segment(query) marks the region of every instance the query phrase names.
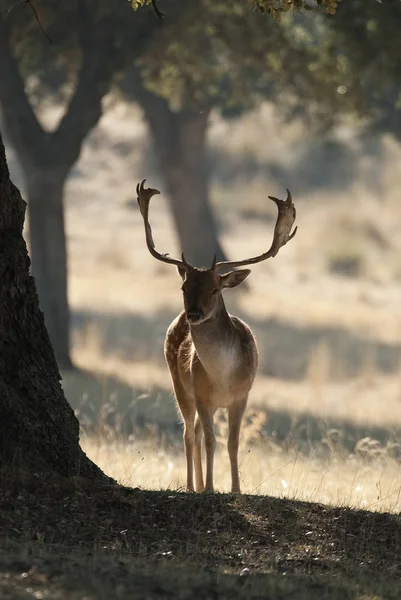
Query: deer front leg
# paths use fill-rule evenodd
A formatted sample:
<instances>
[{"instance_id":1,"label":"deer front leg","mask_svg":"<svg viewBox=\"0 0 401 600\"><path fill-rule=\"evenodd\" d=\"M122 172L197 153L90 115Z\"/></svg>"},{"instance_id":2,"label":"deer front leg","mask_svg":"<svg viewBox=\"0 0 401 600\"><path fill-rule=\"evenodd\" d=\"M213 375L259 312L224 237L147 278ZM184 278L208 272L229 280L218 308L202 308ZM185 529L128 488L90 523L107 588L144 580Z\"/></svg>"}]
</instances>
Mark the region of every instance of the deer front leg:
<instances>
[{"instance_id":1,"label":"deer front leg","mask_svg":"<svg viewBox=\"0 0 401 600\"><path fill-rule=\"evenodd\" d=\"M247 398L235 403L228 408L228 425L229 429L228 444L228 450L231 468L232 489L232 493L240 493L240 485L238 463L238 458L239 438L241 425L247 402Z\"/></svg>"},{"instance_id":2,"label":"deer front leg","mask_svg":"<svg viewBox=\"0 0 401 600\"><path fill-rule=\"evenodd\" d=\"M187 473L187 483L186 487L187 491L192 492L194 491L193 478L193 462L194 454L195 432L194 426L196 410L194 401L186 392L177 377L173 377L173 385L177 401L184 423L184 436L183 434L186 457Z\"/></svg>"},{"instance_id":3,"label":"deer front leg","mask_svg":"<svg viewBox=\"0 0 401 600\"><path fill-rule=\"evenodd\" d=\"M215 454L216 442L213 423L213 418L215 410L208 406L203 405L201 402L197 402L197 409L204 433L206 456L206 485L203 491L211 493L214 491L213 478L214 454Z\"/></svg>"},{"instance_id":4,"label":"deer front leg","mask_svg":"<svg viewBox=\"0 0 401 600\"><path fill-rule=\"evenodd\" d=\"M195 486L196 492L204 492L204 484L202 468L201 450L202 446L202 439L203 433L202 424L198 414L195 421L195 442L194 455L195 477Z\"/></svg>"}]
</instances>

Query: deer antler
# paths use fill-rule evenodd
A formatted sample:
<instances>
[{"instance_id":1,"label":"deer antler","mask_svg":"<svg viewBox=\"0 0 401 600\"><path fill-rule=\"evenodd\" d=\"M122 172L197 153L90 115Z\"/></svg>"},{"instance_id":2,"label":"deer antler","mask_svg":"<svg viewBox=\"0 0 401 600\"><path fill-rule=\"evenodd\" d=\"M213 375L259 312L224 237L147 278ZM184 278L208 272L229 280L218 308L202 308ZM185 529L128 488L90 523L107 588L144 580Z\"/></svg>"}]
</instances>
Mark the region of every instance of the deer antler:
<instances>
[{"instance_id":1,"label":"deer antler","mask_svg":"<svg viewBox=\"0 0 401 600\"><path fill-rule=\"evenodd\" d=\"M152 231L149 221L149 207L150 201L153 195L160 194L160 191L150 188L143 188L146 180L145 178L140 184L138 183L136 187L137 196L137 200L144 223L147 247L154 258L163 262L181 267L188 270L192 267L185 259L184 254L182 254L182 261L168 257L168 254L161 254L155 249L155 245L153 240Z\"/></svg>"},{"instance_id":2,"label":"deer antler","mask_svg":"<svg viewBox=\"0 0 401 600\"><path fill-rule=\"evenodd\" d=\"M296 217L296 210L292 200L291 192L287 189L287 198L285 201L271 196L267 196L275 202L278 208L278 214L274 232L274 237L270 249L266 252L258 256L238 261L225 261L215 264L216 268L227 267L233 267L244 266L250 264L254 264L276 256L280 248L293 238L297 231L297 227L290 233Z\"/></svg>"}]
</instances>

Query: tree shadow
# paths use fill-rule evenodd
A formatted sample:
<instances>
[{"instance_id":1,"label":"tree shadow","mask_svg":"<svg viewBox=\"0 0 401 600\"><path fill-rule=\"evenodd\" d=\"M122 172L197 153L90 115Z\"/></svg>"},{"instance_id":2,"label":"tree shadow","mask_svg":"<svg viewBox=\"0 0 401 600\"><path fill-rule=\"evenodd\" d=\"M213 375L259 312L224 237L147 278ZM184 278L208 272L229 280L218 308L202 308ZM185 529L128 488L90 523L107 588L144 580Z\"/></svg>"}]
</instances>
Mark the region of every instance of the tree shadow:
<instances>
[{"instance_id":1,"label":"tree shadow","mask_svg":"<svg viewBox=\"0 0 401 600\"><path fill-rule=\"evenodd\" d=\"M252 522L249 536L260 545L270 545L274 541L271 558L274 563L276 571L288 574L312 574L316 577L336 573L336 581L341 582L343 577L348 578L352 588L352 581L357 584L360 592L375 594L397 598L401 590L399 579L401 569L398 554L401 548L401 527L398 515L384 514L346 508L336 508L310 503L274 498L256 497L252 502ZM387 585L389 596L384 591ZM258 553L257 544L254 553Z\"/></svg>"},{"instance_id":2,"label":"tree shadow","mask_svg":"<svg viewBox=\"0 0 401 600\"><path fill-rule=\"evenodd\" d=\"M324 348L328 354L329 360L327 376L331 379L340 379L358 376L367 365L372 370L385 374L396 373L400 367L401 355L401 345L386 343L378 340L368 339L338 327L303 327L274 318L264 319L255 319L247 317L246 320L256 334L261 359L259 368L262 374L281 379L300 380L307 376L313 353L319 348Z\"/></svg>"},{"instance_id":3,"label":"tree shadow","mask_svg":"<svg viewBox=\"0 0 401 600\"><path fill-rule=\"evenodd\" d=\"M75 590L93 597L114 597L116 582L120 584L118 598L240 598L355 599L369 593L376 597L398 598L400 589L401 524L398 516L324 506L310 503L259 496L212 495L141 491L137 489L97 485L93 482L63 480L31 474L20 480L14 473L2 473L2 484L8 493L0 502L3 517L0 526L0 535L7 534L7 549L0 553L0 573L8 573L8 578L0 578L0 589L14 590L20 581L31 588L44 591L50 585L54 590ZM21 552L21 542L26 547L29 540L29 552Z\"/></svg>"},{"instance_id":4,"label":"tree shadow","mask_svg":"<svg viewBox=\"0 0 401 600\"><path fill-rule=\"evenodd\" d=\"M49 592L58 598L70 598L72 594L96 599L113 598L118 588L118 599L141 600L146 597L151 600L168 599L193 600L199 598L212 598L216 600L254 600L264 598L292 598L296 600L355 600L359 597L354 590L349 589L347 582L329 581L317 581L315 577L284 573L258 573L245 577L238 574L230 574L219 569L218 563L212 568L201 569L189 564L179 566L175 564L166 565L167 560L158 562L154 559L149 561L132 560L130 565L123 555L118 564L113 560L108 560L100 553L91 561L76 552L75 558L65 557L62 547L47 557L42 550L40 558L33 551L33 560L23 561L19 559L12 561L13 555L5 564L0 562L0 593L7 598L24 598L22 584L29 585L29 590L35 598ZM46 561L46 568L41 567Z\"/></svg>"},{"instance_id":5,"label":"tree shadow","mask_svg":"<svg viewBox=\"0 0 401 600\"><path fill-rule=\"evenodd\" d=\"M107 376L85 371L76 371L64 375L63 385L66 397L77 415L83 432L106 439L108 435L126 440L132 434L140 438L151 434L153 438L159 439L181 452L182 448L182 422L171 390L155 387L148 389L131 386L115 376ZM266 415L266 421L260 433L260 443L269 446L278 447L308 457L312 455L322 460L329 459L333 452L345 458L354 452L358 442L364 438L369 438L378 441L383 451L396 460L400 460L400 450L397 441L401 439L401 427L397 426L390 427L378 424L374 425L335 417L320 417L311 413L273 409L265 404L261 406L254 402L245 416L245 428L248 420L252 421L253 412ZM362 456L370 460L370 455Z\"/></svg>"},{"instance_id":6,"label":"tree shadow","mask_svg":"<svg viewBox=\"0 0 401 600\"><path fill-rule=\"evenodd\" d=\"M90 433L103 435L107 431L126 438L133 433L140 433L150 429L155 436L162 433L167 439L176 440L181 434L181 424L170 388L165 389L155 386L150 387L131 386L116 376L81 370L63 374L62 384L67 399L79 420L81 427L86 433Z\"/></svg>"},{"instance_id":7,"label":"tree shadow","mask_svg":"<svg viewBox=\"0 0 401 600\"><path fill-rule=\"evenodd\" d=\"M307 375L311 357L316 348L325 347L330 357L330 371L327 375L332 378L354 377L368 364L371 369L384 373L396 373L401 363L401 345L387 343L372 339L365 338L340 327L304 327L276 318L256 319L242 313L235 305L235 301L230 301L229 305L235 307L234 313L245 320L250 325L256 336L260 354L259 373L276 378L287 380L301 380ZM73 335L80 337L90 323L98 333L99 343L103 353L116 353L122 358L136 360L148 360L164 365L163 348L165 333L168 326L177 314L169 310L165 310L149 317L139 313L102 313L85 311L75 312L72 318Z\"/></svg>"}]
</instances>

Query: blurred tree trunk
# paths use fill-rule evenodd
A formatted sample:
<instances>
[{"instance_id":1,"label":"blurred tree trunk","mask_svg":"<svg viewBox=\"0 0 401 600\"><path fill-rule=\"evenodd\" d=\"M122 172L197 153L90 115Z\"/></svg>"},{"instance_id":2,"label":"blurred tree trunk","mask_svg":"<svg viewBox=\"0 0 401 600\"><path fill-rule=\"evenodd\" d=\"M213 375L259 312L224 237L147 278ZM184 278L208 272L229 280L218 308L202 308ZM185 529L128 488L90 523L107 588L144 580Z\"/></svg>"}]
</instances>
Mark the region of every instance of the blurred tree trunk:
<instances>
[{"instance_id":1,"label":"blurred tree trunk","mask_svg":"<svg viewBox=\"0 0 401 600\"><path fill-rule=\"evenodd\" d=\"M134 69L129 72L121 87L137 100L143 111L152 135L161 173L170 198L173 215L182 249L187 259L196 266L210 266L214 253L220 261L227 258L218 239L216 222L210 205L209 190L209 176L206 158L206 141L209 113L207 108L186 108L178 112L172 112L166 100L146 90L138 72Z\"/></svg>"},{"instance_id":2,"label":"blurred tree trunk","mask_svg":"<svg viewBox=\"0 0 401 600\"><path fill-rule=\"evenodd\" d=\"M102 116L102 99L109 89L117 65L121 57L115 38L118 33L107 17L97 19L94 10L84 0L78 3L79 23L77 27L82 56L82 61L74 91L64 114L55 130L51 132L45 130L37 118L26 94L24 82L12 53L5 23L0 21L0 100L4 123L9 138L15 149L23 170L28 192L30 235L33 268L41 304L59 365L63 368L71 368L69 337L69 317L67 291L67 259L63 209L63 190L65 181L71 168L78 159L84 139Z\"/></svg>"},{"instance_id":3,"label":"blurred tree trunk","mask_svg":"<svg viewBox=\"0 0 401 600\"><path fill-rule=\"evenodd\" d=\"M18 190L10 181L3 143L0 134L0 415L0 465L39 471L55 471L65 476L76 475L92 478L106 479L103 473L88 459L79 446L79 424L62 391L58 369L44 322L43 315L39 308L34 279L29 275L29 259L22 233L25 205Z\"/></svg>"},{"instance_id":4,"label":"blurred tree trunk","mask_svg":"<svg viewBox=\"0 0 401 600\"><path fill-rule=\"evenodd\" d=\"M152 116L147 108L148 120L153 137L162 175L171 200L173 214L182 248L188 261L197 266L209 267L215 253L219 261L226 259L218 238L217 229L209 198L209 180L206 162L206 138L209 113L205 111L193 110L185 110L176 114L170 111L163 128L157 123L159 119Z\"/></svg>"},{"instance_id":5,"label":"blurred tree trunk","mask_svg":"<svg viewBox=\"0 0 401 600\"><path fill-rule=\"evenodd\" d=\"M30 252L32 263L32 270L40 296L40 306L44 313L46 326L56 355L58 364L61 369L68 369L72 367L69 352L70 345L69 336L69 316L67 286L67 261L66 238L64 222L63 193L66 174L55 169L42 170L38 169L27 170L27 192L29 200L28 211L30 238Z\"/></svg>"}]
</instances>

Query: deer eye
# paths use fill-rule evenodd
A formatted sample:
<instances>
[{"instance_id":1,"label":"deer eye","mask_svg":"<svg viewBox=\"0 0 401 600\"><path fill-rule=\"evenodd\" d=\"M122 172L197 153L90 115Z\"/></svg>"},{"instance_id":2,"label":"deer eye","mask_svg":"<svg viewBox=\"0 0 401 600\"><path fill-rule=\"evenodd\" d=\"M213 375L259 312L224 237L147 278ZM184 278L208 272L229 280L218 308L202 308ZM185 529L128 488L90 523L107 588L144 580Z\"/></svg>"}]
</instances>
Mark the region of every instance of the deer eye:
<instances>
[{"instance_id":1,"label":"deer eye","mask_svg":"<svg viewBox=\"0 0 401 600\"><path fill-rule=\"evenodd\" d=\"M214 289L211 291L211 295L215 295L220 292L219 291L218 289Z\"/></svg>"}]
</instances>

